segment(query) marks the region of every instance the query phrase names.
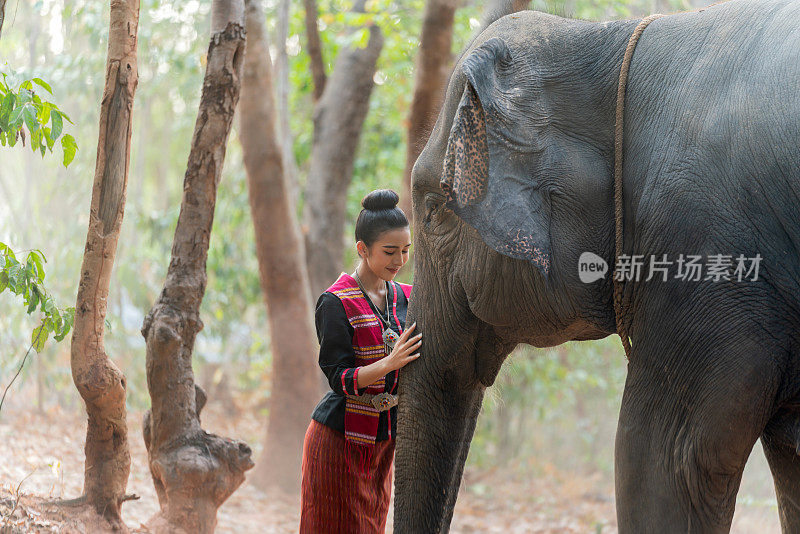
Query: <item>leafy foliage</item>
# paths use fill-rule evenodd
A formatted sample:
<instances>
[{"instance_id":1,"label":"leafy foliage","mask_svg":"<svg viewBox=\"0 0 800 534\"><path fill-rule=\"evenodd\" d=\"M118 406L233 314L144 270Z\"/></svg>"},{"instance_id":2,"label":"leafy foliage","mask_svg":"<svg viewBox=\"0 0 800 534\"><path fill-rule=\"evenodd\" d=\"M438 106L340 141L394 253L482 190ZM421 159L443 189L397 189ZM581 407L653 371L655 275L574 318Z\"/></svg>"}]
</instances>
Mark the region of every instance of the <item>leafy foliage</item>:
<instances>
[{"instance_id":1,"label":"leafy foliage","mask_svg":"<svg viewBox=\"0 0 800 534\"><path fill-rule=\"evenodd\" d=\"M29 251L24 263L18 260L15 253L5 244L0 241L0 294L7 289L12 293L22 297L27 313L31 314L38 308L41 313L41 323L31 331L31 347L38 352L42 351L51 333L56 341L61 341L69 332L72 326L74 318L74 307L64 308L58 308L52 297L47 291L44 285L45 274L43 265L46 261L44 255L37 249Z\"/></svg>"},{"instance_id":2,"label":"leafy foliage","mask_svg":"<svg viewBox=\"0 0 800 534\"><path fill-rule=\"evenodd\" d=\"M72 119L54 103L44 100L36 93L35 85L52 95L52 87L39 77L19 80L15 73L0 72L0 145L14 147L20 138L24 146L26 136L29 140L29 145L34 152L40 152L43 158L47 151L52 152L55 143L60 137L63 154L63 163L66 168L73 160L77 151L77 145L72 135L63 133L64 120L72 124Z\"/></svg>"},{"instance_id":3,"label":"leafy foliage","mask_svg":"<svg viewBox=\"0 0 800 534\"><path fill-rule=\"evenodd\" d=\"M145 385L144 346L140 330L143 318L162 288L183 188L182 184L201 90L208 39L210 2L142 0L139 29L139 82L135 105L128 196L108 302L108 316L116 328L105 336L106 349L129 378L129 407L139 409L150 405ZM222 366L237 388L261 399L269 395L271 360L266 315L259 285L253 233L239 143L233 135L219 188L208 260L208 285L200 313L206 327L198 334L195 355L198 378L203 376L208 363ZM372 22L380 27L385 38L347 200L348 237L364 194L380 186L400 190L405 163L407 118L411 102L425 0L367 0L365 14L351 13L352 0L318 0L320 35L327 74L331 74L342 46L367 44L368 31L349 31L355 25ZM82 0L54 0L45 2L20 2L15 24L4 28L0 54L9 64L26 66L17 81L7 82L16 95L25 78L43 99L49 92L31 80L45 79L59 96L59 104L75 122L69 132L79 139L96 139L105 64L109 3ZM57 301L74 298L86 234L91 188L86 181L94 172L94 151L80 150L67 169L55 158L32 158L30 151L10 150L0 165L0 241L36 243L48 257L48 289ZM497 394L518 418L526 405L544 407L530 414L539 424L547 424L547 414L568 418L568 407L579 403L567 394L587 384L549 352L533 358L516 357L498 380ZM302 211L304 187L313 145L313 99L302 3L291 2L288 37L289 121L298 173L298 211ZM636 16L657 7L651 0L533 0L530 8L597 18L617 17L619 6L629 6L623 16ZM51 357L36 360L47 383L43 403L78 403L69 373L69 351L49 343ZM18 346L29 338L28 315L0 295L0 350ZM467 0L456 10L452 50L455 61L478 27L485 2ZM473 452L483 449L493 458L492 439L502 433L495 427L504 415L489 398ZM570 368L596 376L593 354L576 351L569 359ZM274 35L276 2L266 2L267 34ZM345 246L348 270L356 256L352 246ZM9 362L0 360L0 373L5 376ZM607 368L624 369L624 363L607 364ZM411 270L405 270L402 281L411 281ZM586 387L596 396L602 389Z\"/></svg>"}]
</instances>

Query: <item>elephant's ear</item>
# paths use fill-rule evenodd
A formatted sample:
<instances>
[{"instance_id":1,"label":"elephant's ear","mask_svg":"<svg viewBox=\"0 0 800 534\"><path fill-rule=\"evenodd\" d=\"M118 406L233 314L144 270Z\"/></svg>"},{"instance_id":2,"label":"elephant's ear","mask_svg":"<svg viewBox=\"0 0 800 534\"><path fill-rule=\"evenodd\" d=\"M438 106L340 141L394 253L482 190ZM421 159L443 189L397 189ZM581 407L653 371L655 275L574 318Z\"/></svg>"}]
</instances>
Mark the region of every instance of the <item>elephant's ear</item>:
<instances>
[{"instance_id":1,"label":"elephant's ear","mask_svg":"<svg viewBox=\"0 0 800 534\"><path fill-rule=\"evenodd\" d=\"M486 244L504 255L533 262L546 277L550 266L549 209L536 184L524 153L514 152L502 138L502 132L514 127L515 118L512 103L507 96L518 93L518 83L514 75L515 66L505 41L493 37L474 50L461 65L467 81L452 124L445 156L443 174L440 184L447 198L446 206L469 225L476 229Z\"/></svg>"}]
</instances>

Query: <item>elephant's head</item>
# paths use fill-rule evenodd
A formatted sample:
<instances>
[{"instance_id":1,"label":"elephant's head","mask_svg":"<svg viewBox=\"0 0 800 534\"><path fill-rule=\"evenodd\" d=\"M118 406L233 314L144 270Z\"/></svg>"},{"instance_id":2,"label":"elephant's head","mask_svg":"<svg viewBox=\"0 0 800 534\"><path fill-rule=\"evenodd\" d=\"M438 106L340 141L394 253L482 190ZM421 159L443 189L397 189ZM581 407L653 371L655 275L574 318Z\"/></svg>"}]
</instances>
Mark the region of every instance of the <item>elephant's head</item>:
<instances>
[{"instance_id":1,"label":"elephant's head","mask_svg":"<svg viewBox=\"0 0 800 534\"><path fill-rule=\"evenodd\" d=\"M564 46L565 35L597 26L524 11L496 21L475 39L456 64L437 123L412 172L415 260L413 299L409 313L425 336L421 357L404 369L401 385L396 481L395 531L400 532L437 532L447 530L484 388L492 384L505 357L520 342L549 347L569 340L601 338L614 331L610 276L589 285L579 282L578 257L588 250L610 261L613 248L613 123L616 73L612 59L604 70L601 59L581 57L581 50Z\"/></svg>"}]
</instances>

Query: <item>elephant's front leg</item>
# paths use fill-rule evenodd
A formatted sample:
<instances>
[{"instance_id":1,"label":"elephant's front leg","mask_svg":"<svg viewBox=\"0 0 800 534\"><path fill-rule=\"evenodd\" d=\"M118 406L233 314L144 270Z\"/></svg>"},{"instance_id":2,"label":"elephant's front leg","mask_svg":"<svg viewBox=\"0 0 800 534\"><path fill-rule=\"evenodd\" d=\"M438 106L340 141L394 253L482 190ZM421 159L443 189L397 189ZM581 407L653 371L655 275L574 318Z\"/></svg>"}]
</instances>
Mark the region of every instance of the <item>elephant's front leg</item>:
<instances>
[{"instance_id":1,"label":"elephant's front leg","mask_svg":"<svg viewBox=\"0 0 800 534\"><path fill-rule=\"evenodd\" d=\"M768 359L747 353L748 342L743 342L738 346L708 350L708 344L699 344L691 348L706 348L702 354L666 354L644 343L634 346L624 392L617 434L615 456L617 514L620 533L712 533L729 531L734 511L735 499L747 459L768 418L775 389L774 372ZM664 342L653 345L680 346Z\"/></svg>"}]
</instances>

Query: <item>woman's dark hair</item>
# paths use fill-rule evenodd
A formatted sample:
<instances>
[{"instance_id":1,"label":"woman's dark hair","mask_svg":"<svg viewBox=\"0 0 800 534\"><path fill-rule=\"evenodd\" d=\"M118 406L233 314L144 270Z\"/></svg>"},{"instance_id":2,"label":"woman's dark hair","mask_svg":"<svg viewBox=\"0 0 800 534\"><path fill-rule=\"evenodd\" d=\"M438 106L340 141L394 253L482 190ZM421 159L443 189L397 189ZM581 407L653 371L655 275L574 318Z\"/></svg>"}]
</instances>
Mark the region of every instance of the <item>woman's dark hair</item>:
<instances>
[{"instance_id":1,"label":"woman's dark hair","mask_svg":"<svg viewBox=\"0 0 800 534\"><path fill-rule=\"evenodd\" d=\"M409 225L408 219L401 209L396 206L400 198L397 193L390 189L379 189L371 192L364 197L361 203L363 208L358 216L355 227L355 236L357 241L363 241L367 246L371 246L382 233L388 230L405 227Z\"/></svg>"}]
</instances>

